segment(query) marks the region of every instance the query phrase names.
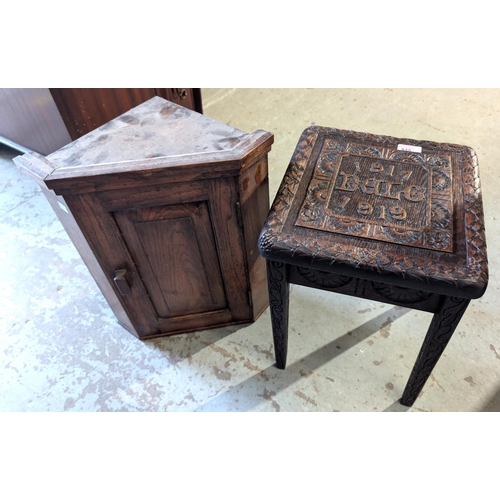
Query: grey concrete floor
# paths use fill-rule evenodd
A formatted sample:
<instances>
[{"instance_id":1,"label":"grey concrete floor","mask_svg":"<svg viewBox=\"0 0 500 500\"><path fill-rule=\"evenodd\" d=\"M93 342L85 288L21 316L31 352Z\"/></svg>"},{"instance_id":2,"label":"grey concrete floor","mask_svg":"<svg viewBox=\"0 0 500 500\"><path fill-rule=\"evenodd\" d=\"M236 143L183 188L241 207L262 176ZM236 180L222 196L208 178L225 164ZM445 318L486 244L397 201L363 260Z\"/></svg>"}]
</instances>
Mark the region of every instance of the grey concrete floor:
<instances>
[{"instance_id":1,"label":"grey concrete floor","mask_svg":"<svg viewBox=\"0 0 500 500\"><path fill-rule=\"evenodd\" d=\"M143 342L139 341L119 325L52 210L33 180L18 171L11 160L18 153L0 147L0 261L3 267L0 276L0 412L84 412L125 411L356 412L467 412L500 411L500 334L498 305L499 246L498 225L500 206L495 199L500 187L500 147L496 135L500 127L500 89L202 89L204 114L247 132L262 129L275 133L275 143L270 154L270 196L273 200L301 131L311 124L410 138L464 144L473 147L478 154L483 190L491 284L483 298L473 301L415 405L410 410L398 403L431 318L429 314L295 286L291 290L289 357L286 372L275 369L269 309L252 325L218 329Z\"/></svg>"}]
</instances>

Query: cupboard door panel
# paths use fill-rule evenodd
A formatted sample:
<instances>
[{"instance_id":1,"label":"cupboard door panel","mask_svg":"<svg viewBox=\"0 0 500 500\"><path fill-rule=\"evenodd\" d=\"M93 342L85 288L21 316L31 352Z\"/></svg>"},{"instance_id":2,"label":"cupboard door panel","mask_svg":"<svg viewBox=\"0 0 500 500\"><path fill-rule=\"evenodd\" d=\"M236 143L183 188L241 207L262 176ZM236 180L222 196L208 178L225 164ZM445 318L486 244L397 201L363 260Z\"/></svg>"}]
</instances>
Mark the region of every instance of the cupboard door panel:
<instances>
[{"instance_id":1,"label":"cupboard door panel","mask_svg":"<svg viewBox=\"0 0 500 500\"><path fill-rule=\"evenodd\" d=\"M169 318L202 313L224 309L227 304L207 202L199 202L115 212L115 217L157 314L158 319Z\"/></svg>"}]
</instances>

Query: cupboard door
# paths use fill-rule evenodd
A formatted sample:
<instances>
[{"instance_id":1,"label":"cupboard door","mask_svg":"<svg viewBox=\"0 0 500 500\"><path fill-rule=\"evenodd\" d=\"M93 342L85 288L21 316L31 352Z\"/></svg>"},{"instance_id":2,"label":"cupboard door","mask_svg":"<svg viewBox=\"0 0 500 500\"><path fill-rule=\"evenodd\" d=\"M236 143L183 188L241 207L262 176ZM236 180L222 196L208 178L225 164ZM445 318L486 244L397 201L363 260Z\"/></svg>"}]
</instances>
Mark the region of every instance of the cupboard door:
<instances>
[{"instance_id":1,"label":"cupboard door","mask_svg":"<svg viewBox=\"0 0 500 500\"><path fill-rule=\"evenodd\" d=\"M192 315L201 315L226 309L227 301L209 212L206 200L200 202L151 207L115 212L115 218L155 311L162 330L170 330L168 321L162 321Z\"/></svg>"}]
</instances>

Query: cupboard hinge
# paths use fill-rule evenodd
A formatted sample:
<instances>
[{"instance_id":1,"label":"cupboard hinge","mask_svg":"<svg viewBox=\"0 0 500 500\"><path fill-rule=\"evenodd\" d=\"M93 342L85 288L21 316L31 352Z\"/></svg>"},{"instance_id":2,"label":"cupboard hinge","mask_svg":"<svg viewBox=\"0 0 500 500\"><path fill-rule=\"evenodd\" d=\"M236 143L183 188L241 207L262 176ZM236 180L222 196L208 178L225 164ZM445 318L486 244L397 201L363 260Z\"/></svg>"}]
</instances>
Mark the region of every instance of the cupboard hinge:
<instances>
[{"instance_id":1,"label":"cupboard hinge","mask_svg":"<svg viewBox=\"0 0 500 500\"><path fill-rule=\"evenodd\" d=\"M247 293L248 299L248 303L250 307L253 307L252 295L250 290L248 290Z\"/></svg>"},{"instance_id":2,"label":"cupboard hinge","mask_svg":"<svg viewBox=\"0 0 500 500\"><path fill-rule=\"evenodd\" d=\"M236 206L237 222L239 227L243 227L242 215L240 201L236 202Z\"/></svg>"}]
</instances>

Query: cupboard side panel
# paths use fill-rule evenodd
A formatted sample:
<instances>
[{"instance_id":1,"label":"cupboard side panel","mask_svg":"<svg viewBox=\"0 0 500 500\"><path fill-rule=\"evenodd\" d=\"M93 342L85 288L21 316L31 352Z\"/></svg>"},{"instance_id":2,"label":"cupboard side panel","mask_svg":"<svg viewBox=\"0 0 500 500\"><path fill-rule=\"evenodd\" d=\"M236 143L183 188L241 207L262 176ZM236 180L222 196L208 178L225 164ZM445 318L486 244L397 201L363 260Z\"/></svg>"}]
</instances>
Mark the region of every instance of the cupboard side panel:
<instances>
[{"instance_id":1,"label":"cupboard side panel","mask_svg":"<svg viewBox=\"0 0 500 500\"><path fill-rule=\"evenodd\" d=\"M123 306L117 297L114 289L108 280L81 230L70 211L70 209L63 197L56 195L45 187L41 186L41 188L60 221L95 281L104 296L119 322L123 326L132 333L137 336L139 335L131 322ZM65 211L63 207L67 207L68 211Z\"/></svg>"},{"instance_id":2,"label":"cupboard side panel","mask_svg":"<svg viewBox=\"0 0 500 500\"><path fill-rule=\"evenodd\" d=\"M253 319L256 320L269 305L266 266L265 259L258 253L258 238L269 211L269 193L268 160L266 155L251 166L240 177L238 182L245 242L245 248L252 299Z\"/></svg>"}]
</instances>

